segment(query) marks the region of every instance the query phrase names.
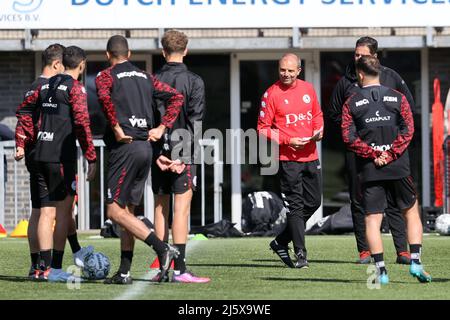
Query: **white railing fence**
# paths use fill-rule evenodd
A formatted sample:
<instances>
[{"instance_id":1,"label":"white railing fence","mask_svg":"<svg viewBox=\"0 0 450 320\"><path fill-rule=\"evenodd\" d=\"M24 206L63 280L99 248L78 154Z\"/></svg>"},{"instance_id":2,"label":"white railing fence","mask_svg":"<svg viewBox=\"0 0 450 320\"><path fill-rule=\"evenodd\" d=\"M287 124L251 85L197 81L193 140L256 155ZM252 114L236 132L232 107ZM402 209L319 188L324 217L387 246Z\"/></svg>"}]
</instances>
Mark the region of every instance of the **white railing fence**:
<instances>
[{"instance_id":1,"label":"white railing fence","mask_svg":"<svg viewBox=\"0 0 450 320\"><path fill-rule=\"evenodd\" d=\"M24 160L18 162L14 160L15 150L15 145L14 141L2 141L0 144L0 222L4 227L8 217L9 226L17 225L22 218L28 219L31 212L31 203L29 195L29 176L24 165ZM98 210L100 213L100 222L101 226L105 220L105 153L105 145L103 140L94 140L94 144L98 152L98 166L99 176L95 182L99 184L99 201L94 205L100 208L93 207L91 203L91 183L86 180L87 163L83 156L80 148L78 144L77 162L78 174L78 201L77 205L78 223L78 229L83 231L91 229L90 210ZM212 140L200 140L201 150L201 221L204 226L206 217L209 206L206 197L206 193L204 153L204 148L213 148L214 156L214 162L213 166L214 174L214 223L222 219L222 199L223 165L219 157L219 145L218 141ZM154 205L150 175L145 186L144 197L144 213L146 217L153 221L154 213Z\"/></svg>"}]
</instances>

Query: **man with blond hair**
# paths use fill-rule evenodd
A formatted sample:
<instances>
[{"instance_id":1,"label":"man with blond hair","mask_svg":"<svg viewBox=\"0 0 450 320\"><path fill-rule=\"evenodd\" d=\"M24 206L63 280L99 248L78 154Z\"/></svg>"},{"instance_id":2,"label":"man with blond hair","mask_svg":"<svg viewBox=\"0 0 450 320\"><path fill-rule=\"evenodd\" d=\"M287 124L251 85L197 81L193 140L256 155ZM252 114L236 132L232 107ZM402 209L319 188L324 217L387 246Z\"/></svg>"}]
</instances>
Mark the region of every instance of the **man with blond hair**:
<instances>
[{"instance_id":1,"label":"man with blond hair","mask_svg":"<svg viewBox=\"0 0 450 320\"><path fill-rule=\"evenodd\" d=\"M172 230L173 244L180 251L180 255L174 259L174 272L172 282L189 283L203 283L210 282L209 278L199 277L187 270L185 259L191 201L196 187L196 166L193 162L198 141L194 141L194 126L202 121L205 107L205 92L203 80L196 74L188 70L183 60L187 53L188 38L184 33L174 30L169 30L164 35L161 41L163 48L163 55L167 63L155 74L159 80L172 86L185 97L182 111L171 129L167 131L159 146L159 152L152 170L152 184L155 195L155 231L160 239L168 242L169 232L169 211L171 194L174 198L174 204ZM181 158L176 158L170 153L180 144L170 139L175 130L187 130L190 137L188 142L184 141L186 148ZM154 280L158 280L161 274L158 273ZM167 276L164 280L169 281ZM161 108L161 113L165 110Z\"/></svg>"}]
</instances>

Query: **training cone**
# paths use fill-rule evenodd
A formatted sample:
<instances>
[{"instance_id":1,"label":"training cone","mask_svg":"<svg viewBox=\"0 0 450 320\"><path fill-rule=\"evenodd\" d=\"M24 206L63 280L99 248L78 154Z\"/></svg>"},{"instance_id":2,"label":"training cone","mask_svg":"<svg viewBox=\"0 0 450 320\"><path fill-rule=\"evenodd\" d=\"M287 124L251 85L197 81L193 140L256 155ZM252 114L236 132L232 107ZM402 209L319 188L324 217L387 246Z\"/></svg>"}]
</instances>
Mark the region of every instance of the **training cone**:
<instances>
[{"instance_id":1,"label":"training cone","mask_svg":"<svg viewBox=\"0 0 450 320\"><path fill-rule=\"evenodd\" d=\"M10 235L10 237L15 238L25 238L27 237L28 221L26 220L21 220L18 224L14 230Z\"/></svg>"},{"instance_id":2,"label":"training cone","mask_svg":"<svg viewBox=\"0 0 450 320\"><path fill-rule=\"evenodd\" d=\"M201 234L197 234L190 240L194 240L201 241L208 240L208 239L205 235Z\"/></svg>"},{"instance_id":3,"label":"training cone","mask_svg":"<svg viewBox=\"0 0 450 320\"><path fill-rule=\"evenodd\" d=\"M7 236L7 232L1 224L0 225L0 238L8 237Z\"/></svg>"},{"instance_id":4,"label":"training cone","mask_svg":"<svg viewBox=\"0 0 450 320\"><path fill-rule=\"evenodd\" d=\"M158 257L156 257L152 264L150 266L151 269L159 269L160 267L159 261ZM172 260L171 264L170 269L173 269L174 267L174 260Z\"/></svg>"}]
</instances>

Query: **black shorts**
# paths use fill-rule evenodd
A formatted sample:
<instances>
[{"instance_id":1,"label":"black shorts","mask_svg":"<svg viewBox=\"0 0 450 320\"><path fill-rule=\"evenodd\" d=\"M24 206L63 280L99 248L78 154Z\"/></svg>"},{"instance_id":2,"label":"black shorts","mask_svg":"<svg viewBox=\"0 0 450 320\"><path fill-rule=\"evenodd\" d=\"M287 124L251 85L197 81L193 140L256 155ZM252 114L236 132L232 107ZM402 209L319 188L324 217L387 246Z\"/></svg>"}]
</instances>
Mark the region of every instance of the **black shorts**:
<instances>
[{"instance_id":1,"label":"black shorts","mask_svg":"<svg viewBox=\"0 0 450 320\"><path fill-rule=\"evenodd\" d=\"M54 202L64 200L68 195L72 196L76 194L76 163L59 163L35 162L37 170L36 175L39 192L40 203L41 207L51 206L50 207L55 206Z\"/></svg>"},{"instance_id":2,"label":"black shorts","mask_svg":"<svg viewBox=\"0 0 450 320\"><path fill-rule=\"evenodd\" d=\"M363 183L362 187L363 189L363 199L362 199L364 210L366 214L383 213L388 206L389 202L401 210L409 209L414 205L417 199L417 194L414 185L412 177L408 177L396 180L390 180L376 181Z\"/></svg>"},{"instance_id":3,"label":"black shorts","mask_svg":"<svg viewBox=\"0 0 450 320\"><path fill-rule=\"evenodd\" d=\"M43 176L38 174L38 170L37 163L30 157L25 156L25 164L28 171L30 175L30 179L29 183L30 187L30 195L32 207L34 209L41 209L40 189L39 185L45 185L45 181L43 178Z\"/></svg>"},{"instance_id":4,"label":"black shorts","mask_svg":"<svg viewBox=\"0 0 450 320\"><path fill-rule=\"evenodd\" d=\"M197 184L197 165L186 165L185 170L181 174L177 174L170 171L161 171L159 167L153 162L151 176L152 174L152 187L154 194L160 195L175 194L182 194L190 190L195 191Z\"/></svg>"},{"instance_id":5,"label":"black shorts","mask_svg":"<svg viewBox=\"0 0 450 320\"><path fill-rule=\"evenodd\" d=\"M107 201L109 204L116 202L122 207L129 205L139 206L144 192L145 184L148 177L151 166L152 156L152 148L150 143L146 141L135 141L130 144L123 144L118 147L111 150L109 156L108 162Z\"/></svg>"},{"instance_id":6,"label":"black shorts","mask_svg":"<svg viewBox=\"0 0 450 320\"><path fill-rule=\"evenodd\" d=\"M316 210L320 207L321 203L322 195L321 166L319 160L308 162L280 161L280 168L279 172L280 186L282 199L287 210L287 215L298 215L306 220L313 215Z\"/></svg>"}]
</instances>

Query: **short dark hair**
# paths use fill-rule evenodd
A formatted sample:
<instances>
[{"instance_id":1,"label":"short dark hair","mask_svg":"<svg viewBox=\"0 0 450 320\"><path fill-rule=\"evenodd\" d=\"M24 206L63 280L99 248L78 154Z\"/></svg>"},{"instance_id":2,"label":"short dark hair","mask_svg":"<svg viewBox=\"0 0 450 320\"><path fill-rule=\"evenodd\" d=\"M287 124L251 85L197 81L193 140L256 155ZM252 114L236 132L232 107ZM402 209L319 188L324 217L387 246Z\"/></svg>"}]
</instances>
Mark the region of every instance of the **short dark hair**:
<instances>
[{"instance_id":1,"label":"short dark hair","mask_svg":"<svg viewBox=\"0 0 450 320\"><path fill-rule=\"evenodd\" d=\"M70 46L66 48L65 48L63 56L63 64L66 69L72 70L78 67L82 61L86 60L86 55L84 51L84 50L76 46Z\"/></svg>"},{"instance_id":2,"label":"short dark hair","mask_svg":"<svg viewBox=\"0 0 450 320\"><path fill-rule=\"evenodd\" d=\"M367 36L366 36L358 39L356 43L356 47L364 46L368 47L371 54L372 55L376 54L378 50L378 44L377 40L371 37Z\"/></svg>"},{"instance_id":3,"label":"short dark hair","mask_svg":"<svg viewBox=\"0 0 450 320\"><path fill-rule=\"evenodd\" d=\"M186 34L182 32L175 30L170 30L165 32L161 40L161 43L165 52L169 54L169 55L173 53L183 53L187 47L188 42L188 38Z\"/></svg>"},{"instance_id":4,"label":"short dark hair","mask_svg":"<svg viewBox=\"0 0 450 320\"><path fill-rule=\"evenodd\" d=\"M60 44L56 43L47 47L42 53L42 67L49 66L51 66L53 62L58 60L62 62L63 60L63 55L65 47Z\"/></svg>"},{"instance_id":5,"label":"short dark hair","mask_svg":"<svg viewBox=\"0 0 450 320\"><path fill-rule=\"evenodd\" d=\"M115 35L111 37L110 38L107 43L107 52L111 54L114 58L125 57L129 56L128 55L129 49L128 42L126 38L120 35Z\"/></svg>"},{"instance_id":6,"label":"short dark hair","mask_svg":"<svg viewBox=\"0 0 450 320\"><path fill-rule=\"evenodd\" d=\"M380 73L380 64L379 60L375 57L371 56L362 56L356 63L355 68L356 66L356 70L362 71L363 73L367 75L377 77Z\"/></svg>"}]
</instances>

